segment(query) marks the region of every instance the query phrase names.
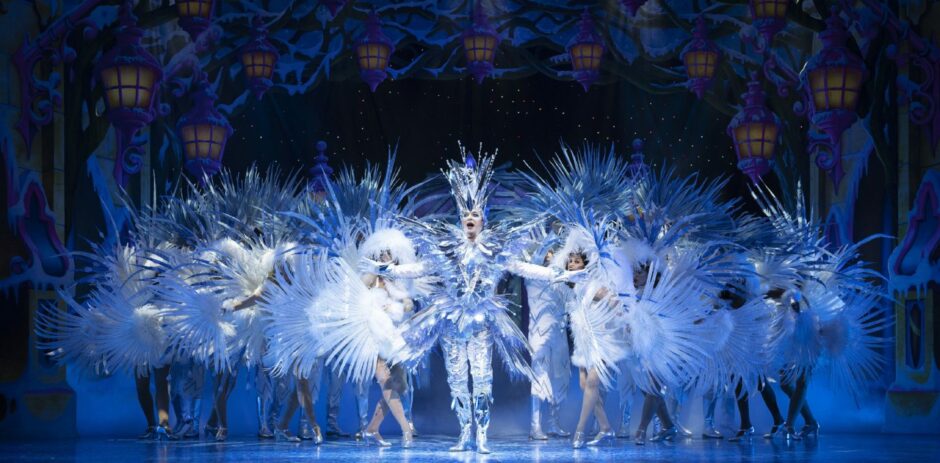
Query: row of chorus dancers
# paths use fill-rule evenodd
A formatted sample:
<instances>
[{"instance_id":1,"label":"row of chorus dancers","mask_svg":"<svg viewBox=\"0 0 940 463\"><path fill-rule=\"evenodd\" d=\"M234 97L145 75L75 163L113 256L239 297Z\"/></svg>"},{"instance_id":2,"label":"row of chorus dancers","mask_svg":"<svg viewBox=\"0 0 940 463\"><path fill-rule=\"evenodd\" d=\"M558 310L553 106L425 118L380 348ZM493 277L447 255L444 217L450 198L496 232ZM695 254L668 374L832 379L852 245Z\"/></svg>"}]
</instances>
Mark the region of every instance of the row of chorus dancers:
<instances>
[{"instance_id":1,"label":"row of chorus dancers","mask_svg":"<svg viewBox=\"0 0 940 463\"><path fill-rule=\"evenodd\" d=\"M299 405L304 405L298 437L321 443L324 436L315 422L311 397L317 397L321 380L322 360L302 377L274 373L268 364L268 329L270 314L263 309L262 296L274 282L275 267L297 260L301 237L287 222L287 213L307 206L305 197L309 196L296 176L281 176L277 170L261 172L253 168L240 177L225 171L216 182L186 185L182 190L140 210L131 207L123 242L93 244L89 252L75 252L76 261L84 264L75 288L88 290L82 301L75 298L76 289L59 291L68 308L65 312L46 307L38 313L36 325L41 347L55 358L90 373L102 375L129 374L135 378L139 403L148 424L142 438L173 439L198 437L200 433L221 442L228 436L228 400L240 370L248 372L248 384L256 393L259 438L295 439L285 429ZM327 436L348 436L338 426L338 409L345 378L326 368L322 380L328 381ZM361 435L368 417L367 389L355 388ZM209 376L210 414L200 430L203 394ZM347 176L337 182L338 187L358 188ZM171 407L176 416L176 431L169 429ZM151 394L151 380L156 394Z\"/></svg>"},{"instance_id":2,"label":"row of chorus dancers","mask_svg":"<svg viewBox=\"0 0 940 463\"><path fill-rule=\"evenodd\" d=\"M703 395L706 423L703 438L723 438L713 424L716 398L729 392L737 399L742 422L732 441L748 440L754 433L748 411L748 393L760 392L775 421L766 438L798 439L816 436L820 427L805 400L809 379L816 370L829 375L833 388L855 397L877 381L885 359L891 320L881 276L858 259L860 243L836 248L827 245L821 225L806 208L799 187L789 209L765 187L755 187L751 194L764 216L745 214L738 200L722 200L726 180L700 181L694 176L679 179L667 170L657 173L632 171L614 152L586 149L579 153L565 149L538 176L534 169L521 173L528 193L511 204L511 214L551 223L538 238L532 261L539 261L547 251L556 257L541 261L556 268L555 302L544 292L544 284L534 281L537 311L546 306L565 307L566 318L552 317L553 328L543 327L534 334L569 329L573 344L571 363L579 367L584 399L572 446L597 445L616 436L604 412L605 390L619 385L622 417L620 437L628 437L630 398L635 387L644 395L643 412L633 439L638 446L647 443L647 428L655 415L662 427L649 441L667 440L692 435L677 422L680 397ZM785 414L781 414L769 383L778 383L791 400ZM537 402L533 399L532 439L542 439ZM584 434L592 413L600 431L591 438ZM539 402L554 388L532 389ZM794 429L798 414L805 420L802 430ZM547 401L556 405L562 397L555 396ZM562 350L563 341L547 347ZM545 355L534 349L535 359Z\"/></svg>"},{"instance_id":3,"label":"row of chorus dancers","mask_svg":"<svg viewBox=\"0 0 940 463\"><path fill-rule=\"evenodd\" d=\"M462 153L462 159L448 162L443 174L410 186L398 179L392 153L384 170L369 165L360 175L346 168L319 193L299 187L296 177L281 181L253 170L240 179L225 173L219 183L205 182L134 215L127 242L98 246L84 255L96 268L82 282L92 289L81 301L61 290L70 311L43 310L36 322L42 344L56 359L103 373L126 371L136 375L141 404L153 433L169 436L169 391L186 397L177 408L182 434L198 434L198 389L207 369L214 381L212 412L204 429L220 441L227 436L227 403L240 366L248 366L259 395L259 433L287 441L308 437L323 442L313 410L323 374L354 383L359 406L360 439L381 446L392 445L377 432L389 413L401 427L403 447L415 446L415 429L410 415L413 377L439 345L461 434L450 450L488 453L494 350L512 378L532 382L532 439L570 435L558 425L558 407L567 393L571 364L578 368L583 398L572 447L609 443L616 435L604 409L608 390L620 386L622 436L629 421L630 395L642 393L643 407L634 443L672 439L681 434L676 404L684 396L734 394L741 412L741 429L732 439L747 439L752 433L747 397L758 391L774 415L773 435L795 440L819 431L805 398L807 385L817 371L829 373L837 390L856 395L878 378L889 317L878 275L859 262L857 245L830 249L799 194L789 209L764 187L752 190L763 216L744 213L741 201L722 199L726 180L705 181L668 172L636 171L613 151L587 146L578 152L563 146L560 155L539 169L511 170L495 166L495 155ZM527 337L516 323L519 307L497 289L508 273L526 279L530 313ZM298 408L311 428L295 436L286 429ZM773 381L791 397L786 416L776 410ZM379 384L382 396L370 416L365 398L371 383ZM156 382L158 416L148 401L150 379ZM662 429L647 440L647 429L656 416ZM545 404L550 414L544 433L540 414ZM797 414L804 418L804 430L795 431ZM588 435L592 418L599 429Z\"/></svg>"}]
</instances>

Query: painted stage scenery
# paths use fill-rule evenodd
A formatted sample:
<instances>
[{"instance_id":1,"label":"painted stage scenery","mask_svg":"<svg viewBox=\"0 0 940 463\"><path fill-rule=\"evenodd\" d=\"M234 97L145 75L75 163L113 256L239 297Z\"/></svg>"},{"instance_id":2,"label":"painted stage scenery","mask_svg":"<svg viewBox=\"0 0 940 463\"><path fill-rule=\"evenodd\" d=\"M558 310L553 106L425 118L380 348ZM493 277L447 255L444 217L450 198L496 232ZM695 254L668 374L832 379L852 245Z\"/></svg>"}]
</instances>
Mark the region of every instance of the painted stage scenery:
<instances>
[{"instance_id":1,"label":"painted stage scenery","mask_svg":"<svg viewBox=\"0 0 940 463\"><path fill-rule=\"evenodd\" d=\"M6 210L0 225L0 461L668 461L940 461L940 2L923 0L0 0L0 198Z\"/></svg>"}]
</instances>

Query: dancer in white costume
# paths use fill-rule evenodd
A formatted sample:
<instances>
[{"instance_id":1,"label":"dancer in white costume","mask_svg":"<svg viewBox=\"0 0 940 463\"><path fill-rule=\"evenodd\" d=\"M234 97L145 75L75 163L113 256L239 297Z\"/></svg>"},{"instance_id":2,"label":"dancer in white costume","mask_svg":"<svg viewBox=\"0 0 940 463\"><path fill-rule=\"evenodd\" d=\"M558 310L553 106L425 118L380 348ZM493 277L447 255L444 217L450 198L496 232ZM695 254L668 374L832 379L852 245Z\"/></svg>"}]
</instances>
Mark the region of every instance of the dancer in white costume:
<instances>
[{"instance_id":1,"label":"dancer in white costume","mask_svg":"<svg viewBox=\"0 0 940 463\"><path fill-rule=\"evenodd\" d=\"M413 445L411 425L405 417L401 399L407 383L405 365L399 361L404 342L399 326L414 307L414 298L420 295L423 282L381 273L378 269L393 265L413 265L416 260L413 245L398 228L399 215L411 215L418 203L411 201L411 189L398 182L394 167L394 156L390 156L388 166L383 175L370 166L359 180L349 169L343 172L338 181L329 183L327 197L308 204L309 210L302 214L294 214L311 240L298 267L278 274L276 289L264 304L273 314L269 333L275 372L299 371L301 376L321 361L340 378L347 378L364 391L374 379L381 385L383 398L370 422L365 424L361 436L366 441L383 446L391 445L378 434L378 427L386 413L391 413L402 427L404 447Z\"/></svg>"},{"instance_id":2,"label":"dancer in white costume","mask_svg":"<svg viewBox=\"0 0 940 463\"><path fill-rule=\"evenodd\" d=\"M564 302L549 280L525 279L529 310L528 340L533 353L532 358L532 367L538 380L531 383L531 417L530 440L547 440L549 436L567 437L571 434L563 430L558 422L559 408L561 403L567 395L570 378L570 355L566 330L564 307ZM542 414L543 405L548 409L547 434L542 427ZM551 250L544 255L543 264L548 265L552 262L554 254Z\"/></svg>"}]
</instances>

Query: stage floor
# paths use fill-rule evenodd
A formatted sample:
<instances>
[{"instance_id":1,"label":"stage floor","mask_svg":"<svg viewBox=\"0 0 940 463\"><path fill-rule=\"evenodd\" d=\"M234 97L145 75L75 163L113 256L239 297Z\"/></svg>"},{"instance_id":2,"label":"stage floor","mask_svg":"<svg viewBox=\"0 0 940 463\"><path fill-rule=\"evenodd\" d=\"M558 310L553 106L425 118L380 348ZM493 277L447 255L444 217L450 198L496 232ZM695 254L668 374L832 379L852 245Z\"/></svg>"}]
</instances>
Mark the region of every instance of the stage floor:
<instances>
[{"instance_id":1,"label":"stage floor","mask_svg":"<svg viewBox=\"0 0 940 463\"><path fill-rule=\"evenodd\" d=\"M668 461L825 462L877 462L916 461L923 463L940 461L940 441L935 436L824 434L819 439L787 443L766 441L759 438L749 443L734 443L696 439L671 443L637 446L627 440L619 440L612 446L573 450L567 440L554 440L542 443L534 443L521 437L491 439L493 455L478 455L474 452L448 453L447 448L453 443L454 437L420 437L412 449L400 449L398 437L391 439L393 447L383 449L365 446L353 440L329 441L318 447L307 442L294 444L236 438L224 443L200 441L181 441L162 443L124 439L92 439L7 442L0 442L0 462L25 461L134 462L249 461L257 462L321 460L365 463L375 461L405 461L414 463L444 461L595 461L640 462Z\"/></svg>"}]
</instances>

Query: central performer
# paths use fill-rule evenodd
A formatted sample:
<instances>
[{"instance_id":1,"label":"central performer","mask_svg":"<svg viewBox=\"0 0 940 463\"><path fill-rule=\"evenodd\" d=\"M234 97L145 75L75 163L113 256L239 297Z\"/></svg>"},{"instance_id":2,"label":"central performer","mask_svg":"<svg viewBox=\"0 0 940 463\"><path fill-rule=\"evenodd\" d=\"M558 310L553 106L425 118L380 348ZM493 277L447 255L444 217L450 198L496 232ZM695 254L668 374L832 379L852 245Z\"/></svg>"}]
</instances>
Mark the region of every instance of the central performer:
<instances>
[{"instance_id":1,"label":"central performer","mask_svg":"<svg viewBox=\"0 0 940 463\"><path fill-rule=\"evenodd\" d=\"M459 224L439 219L410 221L412 238L418 245L425 261L419 264L390 266L385 270L396 277L414 277L432 272L441 283L432 295L430 307L420 312L411 323L406 333L407 345L417 353L426 351L438 338L443 352L454 409L460 425L460 437L450 451L459 452L471 449L474 421L476 425L476 451L482 454L491 453L487 443L493 380L492 358L494 346L512 376L531 380L534 376L525 355L529 350L526 338L512 318L512 303L497 292L497 285L507 271L541 279L557 277L557 270L523 262L518 257L529 242L528 236L533 224L509 219L495 220L488 217L487 201L493 191L494 155L482 155L479 163L462 149L463 163L450 161L444 175L450 185L460 219Z\"/></svg>"}]
</instances>

